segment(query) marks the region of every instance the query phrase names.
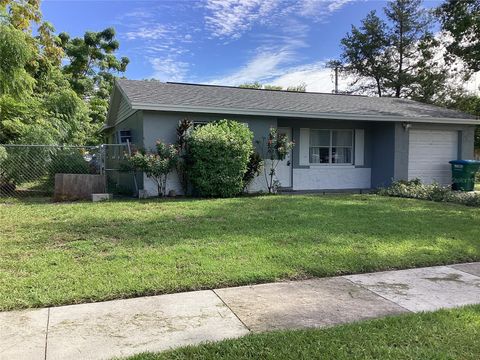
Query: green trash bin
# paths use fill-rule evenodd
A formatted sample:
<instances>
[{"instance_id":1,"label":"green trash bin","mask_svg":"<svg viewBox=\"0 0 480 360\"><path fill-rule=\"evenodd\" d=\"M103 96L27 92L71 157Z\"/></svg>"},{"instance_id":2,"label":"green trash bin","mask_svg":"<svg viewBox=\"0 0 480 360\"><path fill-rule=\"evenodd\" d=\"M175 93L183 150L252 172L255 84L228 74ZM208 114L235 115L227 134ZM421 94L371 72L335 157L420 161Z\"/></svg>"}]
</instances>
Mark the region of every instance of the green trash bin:
<instances>
[{"instance_id":1,"label":"green trash bin","mask_svg":"<svg viewBox=\"0 0 480 360\"><path fill-rule=\"evenodd\" d=\"M475 186L475 173L479 170L480 166L480 161L472 160L453 160L449 162L452 166L452 189L462 191L473 191Z\"/></svg>"}]
</instances>

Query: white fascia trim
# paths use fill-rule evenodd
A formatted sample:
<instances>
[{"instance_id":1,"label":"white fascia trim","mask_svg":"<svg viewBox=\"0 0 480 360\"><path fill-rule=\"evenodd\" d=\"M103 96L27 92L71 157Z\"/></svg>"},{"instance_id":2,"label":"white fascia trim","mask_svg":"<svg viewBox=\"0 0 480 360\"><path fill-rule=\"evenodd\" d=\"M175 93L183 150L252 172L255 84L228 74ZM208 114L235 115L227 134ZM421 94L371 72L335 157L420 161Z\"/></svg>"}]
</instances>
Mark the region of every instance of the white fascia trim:
<instances>
[{"instance_id":1,"label":"white fascia trim","mask_svg":"<svg viewBox=\"0 0 480 360\"><path fill-rule=\"evenodd\" d=\"M356 121L374 121L397 122L431 123L454 124L463 125L465 124L480 125L480 120L473 119L451 118L413 118L389 116L366 115L331 113L317 113L290 111L261 110L251 109L223 108L217 108L198 106L170 105L162 105L143 103L131 103L132 108L138 110L142 110L183 112L204 113L227 114L281 117L308 118L315 119L349 120Z\"/></svg>"}]
</instances>

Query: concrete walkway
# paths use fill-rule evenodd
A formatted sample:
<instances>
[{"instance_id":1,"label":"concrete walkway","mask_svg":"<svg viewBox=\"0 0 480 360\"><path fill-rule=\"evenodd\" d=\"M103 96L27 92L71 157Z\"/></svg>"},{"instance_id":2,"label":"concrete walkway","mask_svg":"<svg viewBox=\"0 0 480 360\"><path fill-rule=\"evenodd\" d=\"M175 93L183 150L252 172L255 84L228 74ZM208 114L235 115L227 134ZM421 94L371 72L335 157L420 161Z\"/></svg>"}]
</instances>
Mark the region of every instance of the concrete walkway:
<instances>
[{"instance_id":1,"label":"concrete walkway","mask_svg":"<svg viewBox=\"0 0 480 360\"><path fill-rule=\"evenodd\" d=\"M0 313L0 359L106 359L116 356L125 356L146 351L159 351L184 345L242 336L248 333L278 329L331 326L337 324L410 312L427 311L476 303L480 303L480 263L454 265L297 281L276 283L121 300L31 310Z\"/></svg>"}]
</instances>

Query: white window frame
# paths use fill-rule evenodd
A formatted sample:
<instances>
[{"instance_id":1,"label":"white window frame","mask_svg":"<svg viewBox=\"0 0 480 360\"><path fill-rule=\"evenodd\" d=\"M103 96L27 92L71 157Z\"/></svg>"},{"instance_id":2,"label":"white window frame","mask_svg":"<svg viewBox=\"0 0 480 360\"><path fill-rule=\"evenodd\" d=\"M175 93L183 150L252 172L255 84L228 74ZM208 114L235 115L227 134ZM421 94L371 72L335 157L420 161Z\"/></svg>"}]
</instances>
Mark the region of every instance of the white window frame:
<instances>
[{"instance_id":1,"label":"white window frame","mask_svg":"<svg viewBox=\"0 0 480 360\"><path fill-rule=\"evenodd\" d=\"M132 130L130 129L121 129L117 131L117 143L119 144L123 144L132 143L133 136L132 135ZM130 133L127 135L121 133L126 133L126 132Z\"/></svg>"},{"instance_id":2,"label":"white window frame","mask_svg":"<svg viewBox=\"0 0 480 360\"><path fill-rule=\"evenodd\" d=\"M355 133L353 129L310 129L310 132L315 131L329 131L330 138L329 145L329 163L314 163L310 162L310 148L325 148L326 146L311 146L310 141L311 137L309 137L309 145L308 150L309 152L308 157L310 166L331 166L350 167L354 167L354 151L355 147L354 140L354 133ZM333 143L333 131L350 131L352 139L351 146L335 146L338 147L347 148L351 148L351 162L347 163L332 163Z\"/></svg>"}]
</instances>

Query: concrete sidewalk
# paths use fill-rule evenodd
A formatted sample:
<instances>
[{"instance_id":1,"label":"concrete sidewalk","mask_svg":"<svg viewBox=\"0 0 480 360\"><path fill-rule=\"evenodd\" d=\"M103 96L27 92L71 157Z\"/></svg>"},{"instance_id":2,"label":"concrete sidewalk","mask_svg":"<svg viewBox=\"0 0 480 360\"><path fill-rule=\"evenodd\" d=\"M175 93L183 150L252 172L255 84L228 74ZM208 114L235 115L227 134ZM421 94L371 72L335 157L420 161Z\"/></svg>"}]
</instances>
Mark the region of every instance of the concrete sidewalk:
<instances>
[{"instance_id":1,"label":"concrete sidewalk","mask_svg":"<svg viewBox=\"0 0 480 360\"><path fill-rule=\"evenodd\" d=\"M476 303L480 303L480 263L471 263L406 270L267 284L111 301L31 310L0 313L0 359L106 359L116 356L125 356L147 351L160 351L184 345L242 336L248 333L278 329L331 326L337 324L410 312L427 311Z\"/></svg>"}]
</instances>

